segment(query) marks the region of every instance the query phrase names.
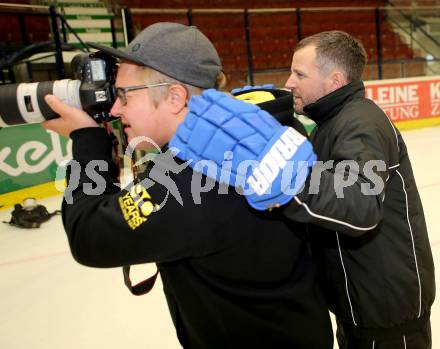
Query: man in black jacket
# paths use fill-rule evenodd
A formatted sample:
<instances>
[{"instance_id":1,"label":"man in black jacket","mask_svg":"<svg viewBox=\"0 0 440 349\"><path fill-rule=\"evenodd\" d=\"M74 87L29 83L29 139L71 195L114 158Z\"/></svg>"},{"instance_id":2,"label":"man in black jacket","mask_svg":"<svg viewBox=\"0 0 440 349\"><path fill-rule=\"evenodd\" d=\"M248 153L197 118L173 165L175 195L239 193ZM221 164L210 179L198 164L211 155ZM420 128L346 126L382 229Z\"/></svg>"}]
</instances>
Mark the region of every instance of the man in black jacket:
<instances>
[{"instance_id":1,"label":"man in black jacket","mask_svg":"<svg viewBox=\"0 0 440 349\"><path fill-rule=\"evenodd\" d=\"M246 160L247 153L257 154L258 163L251 174L246 174L246 183L253 184L258 179L264 189L248 193L246 199L252 207L261 210L282 206L280 211L293 221L308 223L309 234L315 254L321 261L321 274L330 310L336 315L338 326L337 338L341 349L360 349L364 348L383 349L431 349L430 310L435 294L434 268L423 211L405 144L400 134L380 108L365 97L365 91L361 78L366 62L366 53L361 43L345 32L332 31L320 33L304 39L299 43L293 56L291 74L285 86L293 92L296 114L306 114L318 124L310 137L318 159L310 175L300 185L286 186L286 177L294 185L296 178L288 175L296 162L281 158L276 148L285 141L275 136L257 150L250 141L241 148L212 143L210 139L200 143L198 127L178 129L170 144L181 144L182 149L188 148L200 158L216 160L217 155L204 149L215 149L219 153L230 150L237 164ZM218 123L212 133L234 134L236 130L229 124ZM202 123L206 118L202 115L190 120L194 124ZM267 131L271 127L263 124L255 127L258 132ZM300 152L299 145L290 147L291 153ZM221 182L217 175L212 177Z\"/></svg>"},{"instance_id":2,"label":"man in black jacket","mask_svg":"<svg viewBox=\"0 0 440 349\"><path fill-rule=\"evenodd\" d=\"M315 184L313 175L302 192L284 210L285 215L295 221L314 223L310 228L312 241L322 257L323 277L330 309L336 314L338 323L337 338L341 349L364 348L393 348L420 349L431 348L430 310L435 294L434 267L423 210L405 144L400 134L380 108L365 97L365 91L361 78L366 62L366 55L362 44L348 34L340 31L330 31L314 35L299 42L293 57L291 74L285 86L293 92L296 113L308 115L317 125L310 137L318 157L325 164L314 168L321 174ZM357 175L352 182L343 180L353 174ZM377 166L374 172L367 172ZM319 184L319 189L312 187Z\"/></svg>"},{"instance_id":3,"label":"man in black jacket","mask_svg":"<svg viewBox=\"0 0 440 349\"><path fill-rule=\"evenodd\" d=\"M52 96L47 96L46 101L61 118L46 122L44 127L69 136L73 142L73 161L69 167L68 188L73 194L63 200L63 221L73 256L79 263L94 267L115 267L141 263L156 262L160 271L169 308L180 342L184 348L272 348L331 349L333 340L329 318L306 242L296 235L297 229L278 212L258 213L250 209L238 194L226 191L172 158L165 146L195 102L188 102L190 96L200 94L203 89L216 87L221 68L219 57L209 40L195 28L173 23L158 23L145 29L123 52L100 46L96 47L122 60L116 79L117 99L110 112L121 118L129 141L148 149L155 143L163 154L158 155L134 184L122 190L116 185L118 174L111 157L111 143L105 132L84 112L69 106ZM201 96L197 96L199 103L209 103Z\"/></svg>"}]
</instances>

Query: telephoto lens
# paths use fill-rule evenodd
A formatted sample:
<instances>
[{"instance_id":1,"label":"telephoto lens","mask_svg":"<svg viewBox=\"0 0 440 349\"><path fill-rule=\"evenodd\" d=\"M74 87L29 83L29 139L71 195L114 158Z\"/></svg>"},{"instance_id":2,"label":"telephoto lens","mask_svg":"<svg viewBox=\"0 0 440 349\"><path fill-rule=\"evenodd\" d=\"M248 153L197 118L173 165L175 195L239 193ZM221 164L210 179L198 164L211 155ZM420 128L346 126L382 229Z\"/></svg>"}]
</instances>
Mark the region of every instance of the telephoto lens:
<instances>
[{"instance_id":1,"label":"telephoto lens","mask_svg":"<svg viewBox=\"0 0 440 349\"><path fill-rule=\"evenodd\" d=\"M39 123L51 119L59 117L47 104L44 99L45 95L52 94L56 96L64 102L74 107L81 108L80 91L81 80L64 79L60 80L31 83L25 83L4 85L0 86L0 127L4 127L30 123Z\"/></svg>"},{"instance_id":2,"label":"telephoto lens","mask_svg":"<svg viewBox=\"0 0 440 349\"><path fill-rule=\"evenodd\" d=\"M114 85L117 68L116 59L99 51L93 53L79 54L74 57L71 63L72 69L75 73L74 79L69 79L41 82L0 85L0 127L4 127L30 123L38 123L59 117L47 104L43 98L48 94L53 94L66 104L83 110L98 122L109 121L114 119L110 113L111 107L115 99Z\"/></svg>"}]
</instances>

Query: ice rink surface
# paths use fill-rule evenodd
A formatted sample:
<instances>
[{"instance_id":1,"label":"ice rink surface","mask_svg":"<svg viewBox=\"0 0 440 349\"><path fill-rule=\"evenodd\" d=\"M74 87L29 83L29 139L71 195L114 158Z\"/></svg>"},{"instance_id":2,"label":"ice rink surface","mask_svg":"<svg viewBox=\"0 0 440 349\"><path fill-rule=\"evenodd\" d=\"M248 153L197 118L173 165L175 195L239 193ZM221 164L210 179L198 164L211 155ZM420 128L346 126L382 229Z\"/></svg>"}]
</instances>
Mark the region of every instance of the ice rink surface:
<instances>
[{"instance_id":1,"label":"ice rink surface","mask_svg":"<svg viewBox=\"0 0 440 349\"><path fill-rule=\"evenodd\" d=\"M94 269L78 265L70 255L66 237L62 227L60 216L56 216L37 229L27 230L11 227L5 224L0 225L0 349L89 349L152 348L169 349L180 348L162 291L160 279L150 294L139 297L132 296L123 283L121 268L109 269ZM423 202L436 269L437 284L440 284L439 270L440 252L440 215L437 204L440 199L440 127L403 132L408 148L420 194ZM440 346L440 309L437 301L432 310L433 349ZM133 281L138 281L155 272L155 265L136 266L133 271ZM59 208L61 200L60 196L39 201L51 211ZM0 210L0 221L9 220L11 209Z\"/></svg>"}]
</instances>

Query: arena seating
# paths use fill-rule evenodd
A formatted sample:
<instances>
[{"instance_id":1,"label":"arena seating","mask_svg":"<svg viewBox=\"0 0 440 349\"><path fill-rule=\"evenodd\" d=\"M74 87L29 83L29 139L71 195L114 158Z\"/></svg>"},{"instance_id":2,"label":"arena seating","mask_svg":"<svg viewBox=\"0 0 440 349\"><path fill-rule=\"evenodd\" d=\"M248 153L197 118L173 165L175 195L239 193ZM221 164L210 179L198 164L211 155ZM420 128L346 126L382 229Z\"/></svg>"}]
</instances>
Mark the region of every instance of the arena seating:
<instances>
[{"instance_id":1,"label":"arena seating","mask_svg":"<svg viewBox=\"0 0 440 349\"><path fill-rule=\"evenodd\" d=\"M301 33L298 33L296 12L254 13L249 14L249 22L253 68L258 72L272 71L289 68L294 47L299 38L325 30L344 30L359 38L364 44L371 64L374 68L378 58L376 32L375 6L386 6L386 0L342 0L338 1L318 0L235 0L151 0L147 2L140 0L118 0L121 6L132 8L202 9L207 8L215 9L272 8L301 8ZM244 25L244 17L242 13L199 13L195 11L192 15L192 23L197 26L211 39L221 55L225 71L233 84L240 85L245 82L248 68L248 58ZM385 12L381 12L381 37L384 77L398 77L402 72L399 64L384 64L388 61L415 59L420 53L409 48L393 30L386 20ZM22 41L20 34L18 16L0 15L0 43L3 48ZM150 24L160 21L169 21L187 24L188 20L186 13L174 14L137 14L132 15L135 34ZM49 40L50 28L47 18L27 16L25 22L27 30L27 43ZM416 62L403 71L405 76L422 75L424 71L424 63ZM377 69L368 67L365 77L367 79L377 78ZM435 5L435 1L422 0L424 5ZM405 5L405 0L401 0L397 5ZM338 6L340 10L327 9ZM313 11L304 9L313 7Z\"/></svg>"},{"instance_id":2,"label":"arena seating","mask_svg":"<svg viewBox=\"0 0 440 349\"><path fill-rule=\"evenodd\" d=\"M269 2L261 0L221 0L204 1L200 0L162 0L147 3L149 8L191 8L195 9L208 8L267 8L270 3L270 8L314 8L313 12L304 9L301 13L302 37L326 30L344 30L360 39L365 46L371 65L378 60L377 50L375 6L385 6L386 1L377 0L367 1L354 0L350 1L304 0L278 0ZM296 12L279 12L270 14L250 13L249 22L253 68L257 71L284 69L290 66L293 49L298 40ZM248 64L243 15L235 13L205 14L194 12L192 16L193 24L198 26L214 43L220 54L228 76L239 84L244 82L247 72ZM382 60L387 61L405 60L416 58L419 53L411 50L392 29L386 20L385 14L381 13ZM167 20L188 23L186 14L174 15L165 14L157 15L143 14L132 16L137 31L157 21ZM383 64L383 76L392 77L400 76L401 70L398 64ZM405 76L422 75L424 71L423 64L419 62L410 69L404 69ZM121 5L129 7L147 7L139 0L123 0ZM375 69L368 69L365 78L372 79L377 78L377 64ZM327 7L339 7L343 10L331 10Z\"/></svg>"},{"instance_id":3,"label":"arena seating","mask_svg":"<svg viewBox=\"0 0 440 349\"><path fill-rule=\"evenodd\" d=\"M23 46L23 44L27 44L51 40L51 34L50 23L47 16L23 16L24 24L26 29L24 39L21 34L20 27L19 16L14 14L0 14L0 43L2 48L6 49L10 48L9 51L17 47Z\"/></svg>"}]
</instances>

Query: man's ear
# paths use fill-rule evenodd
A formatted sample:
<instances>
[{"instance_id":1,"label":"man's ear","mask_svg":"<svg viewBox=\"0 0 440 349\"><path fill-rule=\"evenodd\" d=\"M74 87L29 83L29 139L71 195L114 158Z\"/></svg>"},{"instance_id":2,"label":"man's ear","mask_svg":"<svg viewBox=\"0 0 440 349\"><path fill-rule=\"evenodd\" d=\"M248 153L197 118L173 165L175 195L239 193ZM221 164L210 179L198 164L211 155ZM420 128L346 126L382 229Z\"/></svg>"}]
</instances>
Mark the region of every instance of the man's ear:
<instances>
[{"instance_id":1,"label":"man's ear","mask_svg":"<svg viewBox=\"0 0 440 349\"><path fill-rule=\"evenodd\" d=\"M339 70L333 70L330 75L329 84L330 92L332 92L346 85L348 82L346 78L344 73Z\"/></svg>"},{"instance_id":2,"label":"man's ear","mask_svg":"<svg viewBox=\"0 0 440 349\"><path fill-rule=\"evenodd\" d=\"M187 103L188 93L186 89L181 85L175 84L176 85L171 85L171 86L168 91L167 101L173 113L179 113L186 107Z\"/></svg>"}]
</instances>

